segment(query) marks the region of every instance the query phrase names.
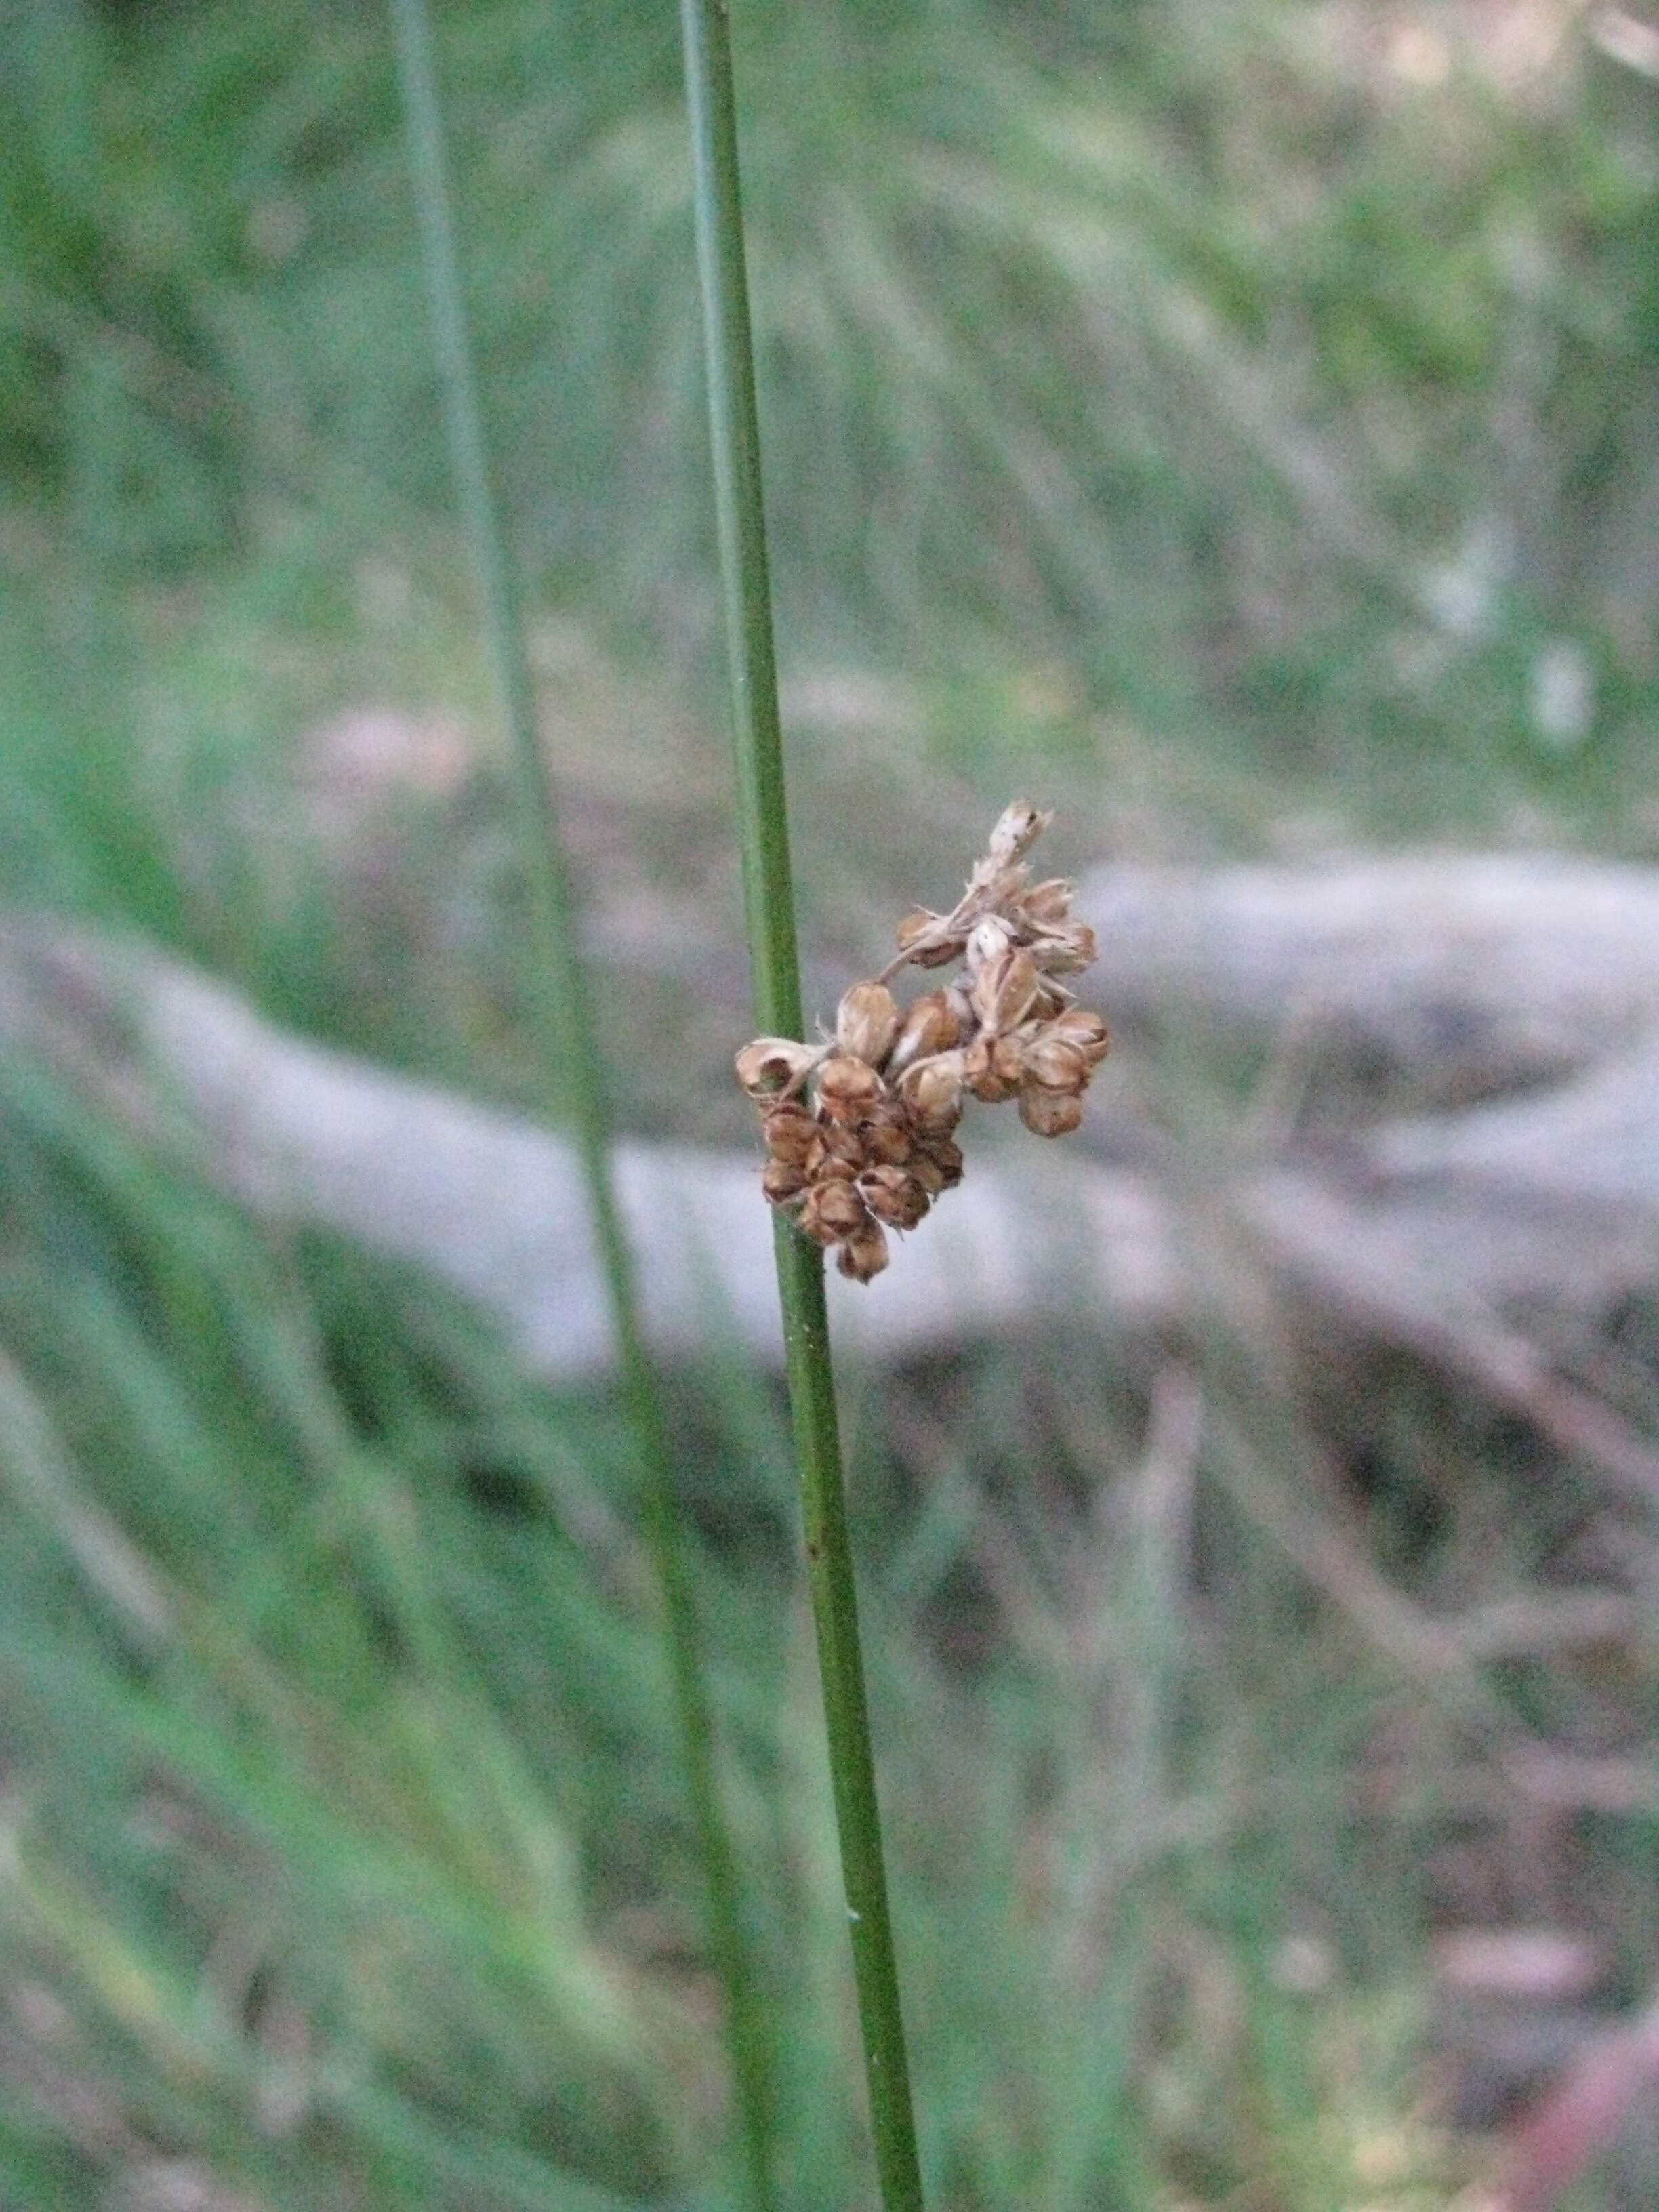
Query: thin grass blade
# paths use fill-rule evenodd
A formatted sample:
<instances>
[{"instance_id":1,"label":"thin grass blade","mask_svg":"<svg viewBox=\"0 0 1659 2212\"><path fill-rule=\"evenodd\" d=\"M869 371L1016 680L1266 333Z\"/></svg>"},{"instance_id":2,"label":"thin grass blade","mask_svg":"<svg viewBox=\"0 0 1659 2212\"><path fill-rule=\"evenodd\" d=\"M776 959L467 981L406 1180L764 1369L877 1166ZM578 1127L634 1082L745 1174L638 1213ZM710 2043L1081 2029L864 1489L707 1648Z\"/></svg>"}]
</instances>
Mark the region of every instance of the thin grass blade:
<instances>
[{"instance_id":1,"label":"thin grass blade","mask_svg":"<svg viewBox=\"0 0 1659 2212\"><path fill-rule=\"evenodd\" d=\"M641 1461L653 1560L663 1594L671 1668L706 1885L710 1947L725 2000L727 2037L753 2196L761 2212L772 2212L772 2065L769 2039L744 1929L738 1867L716 1782L714 1726L703 1672L690 1567L674 1497L673 1464L640 1318L629 1256L612 1180L605 1077L555 800L539 742L515 579L490 478L453 232L425 0L391 0L409 149L455 477L475 565L490 657L514 763L532 908L534 998L550 1082L559 1072L581 1158L627 1399Z\"/></svg>"}]
</instances>

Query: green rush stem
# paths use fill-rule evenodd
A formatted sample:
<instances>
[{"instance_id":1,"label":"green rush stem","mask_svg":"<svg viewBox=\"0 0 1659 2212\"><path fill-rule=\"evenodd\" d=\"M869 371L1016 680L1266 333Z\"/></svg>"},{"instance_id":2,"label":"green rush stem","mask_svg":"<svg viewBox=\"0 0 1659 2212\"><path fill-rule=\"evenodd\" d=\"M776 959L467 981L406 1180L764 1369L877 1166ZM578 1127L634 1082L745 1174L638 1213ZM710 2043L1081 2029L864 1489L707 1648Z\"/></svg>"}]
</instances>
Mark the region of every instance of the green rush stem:
<instances>
[{"instance_id":1,"label":"green rush stem","mask_svg":"<svg viewBox=\"0 0 1659 2212\"><path fill-rule=\"evenodd\" d=\"M681 0L694 170L697 249L703 296L714 475L728 647L746 918L757 1023L764 1032L801 1037L802 1021L741 210L727 0ZM877 2162L885 2212L921 2212L922 2197L866 1709L820 1253L780 1218L775 1231L788 1380L834 1795Z\"/></svg>"},{"instance_id":2,"label":"green rush stem","mask_svg":"<svg viewBox=\"0 0 1659 2212\"><path fill-rule=\"evenodd\" d=\"M605 1079L553 790L539 740L516 582L491 484L458 267L426 0L391 0L409 151L457 491L465 515L495 682L509 739L529 902L535 1021L550 1089L562 1072L591 1209L628 1412L644 1472L645 1528L664 1606L667 1654L704 1876L710 1948L722 1990L738 2105L757 2212L776 2212L771 2151L774 2106L772 2040L744 1931L738 1863L717 1787L714 1724L702 1661L694 1594L676 1499L673 1462L655 1375L641 1329L633 1268L612 1177Z\"/></svg>"}]
</instances>

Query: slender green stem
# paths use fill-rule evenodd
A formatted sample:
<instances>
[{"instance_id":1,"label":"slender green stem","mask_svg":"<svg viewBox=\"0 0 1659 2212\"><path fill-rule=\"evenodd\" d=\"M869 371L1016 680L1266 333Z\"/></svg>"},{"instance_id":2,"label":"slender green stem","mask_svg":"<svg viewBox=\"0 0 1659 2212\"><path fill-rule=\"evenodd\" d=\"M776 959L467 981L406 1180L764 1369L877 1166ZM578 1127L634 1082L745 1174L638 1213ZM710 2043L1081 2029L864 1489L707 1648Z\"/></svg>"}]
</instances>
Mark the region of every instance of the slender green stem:
<instances>
[{"instance_id":1,"label":"slender green stem","mask_svg":"<svg viewBox=\"0 0 1659 2212\"><path fill-rule=\"evenodd\" d=\"M729 658L747 925L757 1023L764 1031L800 1037L802 1024L739 185L726 0L681 0L695 179L697 246L703 297L714 471ZM922 2195L884 1863L846 1516L821 1255L780 1219L775 1241L789 1386L831 1771L877 2162L886 2212L921 2212Z\"/></svg>"},{"instance_id":2,"label":"slender green stem","mask_svg":"<svg viewBox=\"0 0 1659 2212\"><path fill-rule=\"evenodd\" d=\"M453 236L426 0L391 0L409 149L457 489L465 515L497 692L510 745L529 902L532 1007L550 1094L556 1077L576 1138L619 1358L623 1389L644 1474L647 1533L663 1598L668 1656L706 1884L710 1947L724 1995L728 2040L753 2194L760 2212L772 2212L777 2200L770 2166L774 2103L771 2039L744 1928L737 1861L719 1796L713 1723L701 1656L694 1593L675 1498L673 1462L652 1361L642 1334L631 1261L612 1178L605 1081L555 799L539 738L516 585L489 475Z\"/></svg>"}]
</instances>

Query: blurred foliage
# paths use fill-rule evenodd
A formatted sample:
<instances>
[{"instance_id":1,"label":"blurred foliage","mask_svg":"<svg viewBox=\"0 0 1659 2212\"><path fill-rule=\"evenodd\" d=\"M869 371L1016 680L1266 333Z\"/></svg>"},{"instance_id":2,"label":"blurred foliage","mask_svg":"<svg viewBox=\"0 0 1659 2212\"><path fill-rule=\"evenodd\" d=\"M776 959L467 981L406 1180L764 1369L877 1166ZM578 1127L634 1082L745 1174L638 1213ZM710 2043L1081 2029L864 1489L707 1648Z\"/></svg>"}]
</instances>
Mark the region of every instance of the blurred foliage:
<instances>
[{"instance_id":1,"label":"blurred foliage","mask_svg":"<svg viewBox=\"0 0 1659 2212\"><path fill-rule=\"evenodd\" d=\"M738 11L745 160L775 556L786 658L942 669L963 653L1070 671L1084 701L1204 755L1240 747L1277 789L1298 783L1371 830L1501 826L1518 799L1561 807L1566 824L1652 845L1655 823L1621 821L1619 795L1653 757L1656 588L1649 550L1659 477L1659 161L1653 85L1599 52L1568 9L1403 12L1270 3L1068 10L845 0ZM314 539L279 623L305 633L328 574L371 549L407 562L447 490L389 64L374 10L306 0L118 8L13 0L0 27L0 410L9 495L76 563L150 589L267 562L272 530L298 505ZM539 590L678 659L710 643L714 610L689 199L672 9L536 9L501 0L447 10L441 47L489 404L520 547Z\"/></svg>"},{"instance_id":2,"label":"blurred foliage","mask_svg":"<svg viewBox=\"0 0 1659 2212\"><path fill-rule=\"evenodd\" d=\"M1489 9L744 0L735 13L780 605L809 947L844 969L873 878L908 896L1023 784L1063 801L1075 856L1445 836L1564 838L1650 854L1659 844L1659 88L1596 47L1581 12ZM318 1239L258 1234L175 1159L166 1165L9 1057L0 1097L0 2202L21 2212L189 2203L216 2174L275 2212L726 2203L721 2081L630 1473L605 1395L536 1387L436 1289ZM276 1017L479 1091L532 1097L505 797L446 482L386 25L350 0L0 0L0 897L142 929L236 980ZM1197 1468L1169 1486L1145 1431L1155 1379L1093 1344L1017 1346L870 1383L853 1407L871 1644L931 2199L945 2211L1444 2205L1462 2154L1422 2116L1420 1933L1431 1907L1533 1911L1536 1835L1469 1808L1477 1749L1457 1714L1402 1682L1273 1540L1317 1485L1296 1419L1249 1398L1218 1354ZM673 9L467 0L443 11L442 59L487 398L611 1000L607 1033L630 1123L686 1134L725 1083L741 988L725 817L696 313ZM786 2060L778 2151L792 2206L853 2201L866 2185L811 1654L795 1587L783 1425L771 1389L713 1367L675 1381L723 1736ZM1367 1378L1364 1533L1425 1605L1575 1540L1581 1490L1397 1372ZM1553 1860L1603 1901L1625 1996L1653 1967L1652 1812L1582 1816ZM311 743L366 701L409 710L433 757L416 774L362 771ZM1589 1663L1492 1670L1515 1709L1559 1719L1602 1710ZM631 939L688 947L683 969L629 967Z\"/></svg>"},{"instance_id":3,"label":"blurred foliage","mask_svg":"<svg viewBox=\"0 0 1659 2212\"><path fill-rule=\"evenodd\" d=\"M6 1236L0 1254L0 1666L8 1790L0 1897L0 2201L33 2212L107 2203L181 2159L274 2208L553 2208L728 2201L717 2155L723 2097L691 1855L624 1434L605 1398L537 1389L452 1299L320 1240L275 1243L95 1121L52 1083L14 1066L6 1074ZM914 1373L884 1411L866 1398L855 1477L903 1957L933 2202L953 2207L1220 2202L1272 2175L1278 2203L1324 2212L1355 2188L1400 2212L1443 2202L1452 2153L1414 2110L1412 1856L1445 1813L1397 1819L1343 1780L1393 1693L1338 1623L1311 1637L1293 1572L1218 1495L1206 1509L1200 1612L1189 1588L1189 1474L1135 1461L1135 1389L1053 1345ZM780 1408L750 1377L714 1366L674 1386L717 1697L784 2069L776 2155L791 2205L841 2206L865 2186L844 1935ZM1283 1964L1297 1928L1313 1975ZM1431 1721L1424 1778L1444 1753Z\"/></svg>"}]
</instances>

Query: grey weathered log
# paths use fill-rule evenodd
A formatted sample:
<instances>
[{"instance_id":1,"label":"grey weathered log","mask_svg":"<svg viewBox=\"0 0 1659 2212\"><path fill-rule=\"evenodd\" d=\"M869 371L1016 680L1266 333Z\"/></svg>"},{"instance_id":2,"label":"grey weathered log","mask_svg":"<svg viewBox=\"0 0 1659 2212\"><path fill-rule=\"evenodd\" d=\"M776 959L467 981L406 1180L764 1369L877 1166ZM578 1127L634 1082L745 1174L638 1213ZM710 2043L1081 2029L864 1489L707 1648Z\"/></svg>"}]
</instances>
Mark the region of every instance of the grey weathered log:
<instances>
[{"instance_id":1,"label":"grey weathered log","mask_svg":"<svg viewBox=\"0 0 1659 2212\"><path fill-rule=\"evenodd\" d=\"M1257 1250L1297 1292L1359 1330L1414 1346L1515 1402L1553 1406L1570 1431L1586 1408L1536 1396L1549 1379L1528 1330L1540 1306L1587 1316L1659 1275L1659 872L1547 856L1429 854L1299 867L1097 871L1085 888L1102 956L1089 995L1127 1029L1175 1014L1243 1024L1269 1037L1310 1026L1339 1049L1382 1042L1419 1073L1422 1097L1526 1085L1522 1093L1354 1132L1344 1144L1205 1164L1212 1194L1248 1226ZM579 1373L607 1356L584 1204L569 1148L530 1121L287 1035L259 1019L234 992L154 951L45 924L13 924L0 934L0 1030L32 1042L128 1119L155 1132L172 1116L216 1181L269 1218L331 1224L378 1250L427 1265L492 1309L544 1370ZM1089 1120L1134 1167L1107 1166L1081 1147L976 1145L972 1173L868 1291L836 1285L841 1334L871 1355L897 1355L1064 1314L1117 1328L1179 1322L1208 1296L1178 1185L1122 1087L1100 1086ZM671 1353L728 1334L769 1358L778 1343L768 1225L749 1156L630 1142L618 1149L619 1183L654 1337ZM1647 1479L1638 1441L1600 1439L1637 1487Z\"/></svg>"},{"instance_id":2,"label":"grey weathered log","mask_svg":"<svg viewBox=\"0 0 1659 2212\"><path fill-rule=\"evenodd\" d=\"M1455 1183L1492 1201L1510 1192L1516 1200L1589 1216L1605 1211L1607 1232L1617 1237L1630 1227L1629 1209L1659 1213L1659 1034L1629 1051L1618 1053L1569 1082L1458 1113L1401 1121L1376 1133L1367 1148L1373 1165L1399 1187L1419 1190Z\"/></svg>"},{"instance_id":3,"label":"grey weathered log","mask_svg":"<svg viewBox=\"0 0 1659 2212\"><path fill-rule=\"evenodd\" d=\"M1659 1030L1659 871L1570 855L1443 852L1333 857L1306 865L1194 868L1116 866L1092 871L1081 884L1079 907L1098 933L1101 962L1090 978L1092 996L1130 1023L1194 1012L1271 1037L1313 1028L1382 1048L1436 1079L1443 1095L1556 1077Z\"/></svg>"},{"instance_id":4,"label":"grey weathered log","mask_svg":"<svg viewBox=\"0 0 1659 2212\"><path fill-rule=\"evenodd\" d=\"M602 1367L611 1353L608 1320L574 1147L532 1121L315 1044L265 1023L234 991L155 952L46 928L14 927L0 933L0 1019L131 1123L182 1149L215 1182L270 1222L325 1224L384 1255L425 1266L495 1314L533 1365L550 1375L573 1376ZM1182 1307L1164 1201L1144 1180L1091 1164L1077 1173L1041 1157L1009 1173L981 1166L867 1290L833 1280L830 1293L841 1340L872 1357L897 1357L1080 1310L1134 1328L1166 1319ZM781 1346L769 1212L757 1191L758 1156L626 1141L617 1152L619 1201L636 1254L647 1328L671 1355L731 1342L781 1364Z\"/></svg>"}]
</instances>

